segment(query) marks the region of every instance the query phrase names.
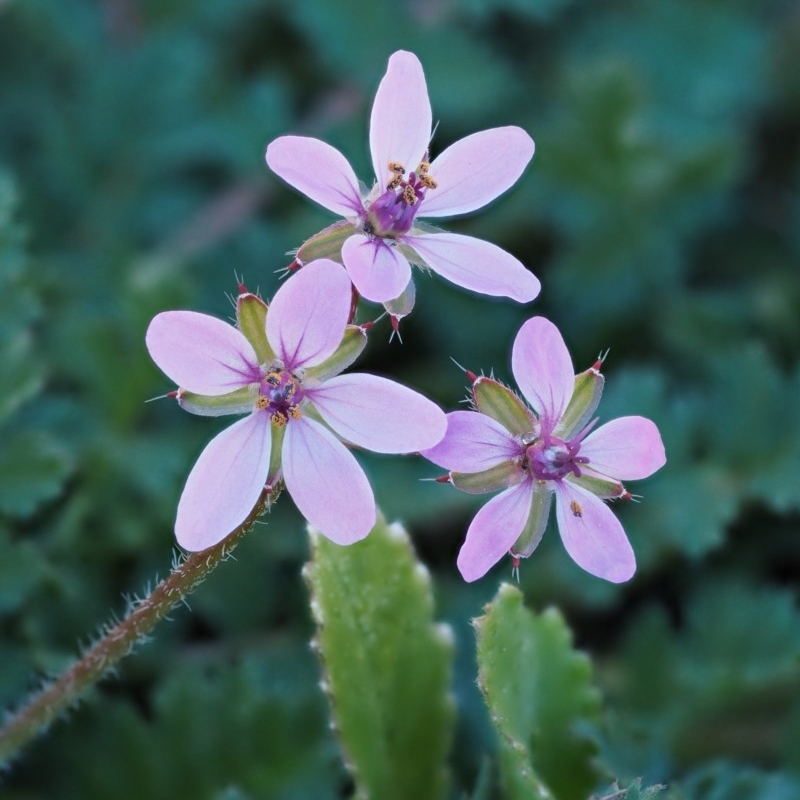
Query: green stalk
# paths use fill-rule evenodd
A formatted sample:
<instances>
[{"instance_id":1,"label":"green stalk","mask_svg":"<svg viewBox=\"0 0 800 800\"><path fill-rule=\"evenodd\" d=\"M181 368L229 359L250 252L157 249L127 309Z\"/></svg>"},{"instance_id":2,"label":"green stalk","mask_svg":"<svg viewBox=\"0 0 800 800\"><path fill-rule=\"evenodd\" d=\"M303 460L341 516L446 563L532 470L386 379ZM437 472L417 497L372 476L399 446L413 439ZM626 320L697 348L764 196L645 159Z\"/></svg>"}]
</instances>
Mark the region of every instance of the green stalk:
<instances>
[{"instance_id":1,"label":"green stalk","mask_svg":"<svg viewBox=\"0 0 800 800\"><path fill-rule=\"evenodd\" d=\"M27 703L10 716L0 728L0 765L6 764L25 746L38 735L44 732L54 720L68 708L74 706L83 692L102 678L106 672L132 651L173 608L185 600L219 563L225 560L252 526L257 518L277 496L278 490L273 489L270 495L263 494L258 504L243 523L218 544L204 551L191 554L174 566L170 574L145 597L135 602L122 620L107 627L102 637L59 677L30 697Z\"/></svg>"}]
</instances>

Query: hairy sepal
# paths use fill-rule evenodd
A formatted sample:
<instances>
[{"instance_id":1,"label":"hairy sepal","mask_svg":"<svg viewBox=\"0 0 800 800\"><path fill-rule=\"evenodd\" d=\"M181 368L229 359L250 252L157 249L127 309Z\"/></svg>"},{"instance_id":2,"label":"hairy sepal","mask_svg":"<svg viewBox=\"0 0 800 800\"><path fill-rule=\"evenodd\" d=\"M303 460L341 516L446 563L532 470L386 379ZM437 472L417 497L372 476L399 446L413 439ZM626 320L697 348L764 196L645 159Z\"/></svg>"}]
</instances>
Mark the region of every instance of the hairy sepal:
<instances>
[{"instance_id":1,"label":"hairy sepal","mask_svg":"<svg viewBox=\"0 0 800 800\"><path fill-rule=\"evenodd\" d=\"M561 419L554 429L554 434L567 440L578 433L588 424L598 405L602 395L605 378L597 368L593 367L575 376L574 392Z\"/></svg>"},{"instance_id":2,"label":"hairy sepal","mask_svg":"<svg viewBox=\"0 0 800 800\"><path fill-rule=\"evenodd\" d=\"M180 406L185 410L196 415L212 417L235 414L243 414L253 412L254 404L259 392L259 385L254 383L222 395L202 395L179 389L177 395L177 400Z\"/></svg>"},{"instance_id":3,"label":"hairy sepal","mask_svg":"<svg viewBox=\"0 0 800 800\"><path fill-rule=\"evenodd\" d=\"M472 395L475 406L478 411L496 420L515 436L522 436L533 431L538 424L534 416L521 400L511 389L494 379L481 376L476 379L472 386Z\"/></svg>"},{"instance_id":4,"label":"hairy sepal","mask_svg":"<svg viewBox=\"0 0 800 800\"><path fill-rule=\"evenodd\" d=\"M266 335L266 319L268 308L266 303L258 296L248 292L242 292L237 299L237 326L253 348L258 358L260 364L267 364L275 361L276 356L269 344Z\"/></svg>"},{"instance_id":5,"label":"hairy sepal","mask_svg":"<svg viewBox=\"0 0 800 800\"><path fill-rule=\"evenodd\" d=\"M518 465L509 460L483 471L475 473L451 472L449 476L451 484L456 488L469 494L481 494L498 491L507 488L520 482L524 476Z\"/></svg>"},{"instance_id":6,"label":"hairy sepal","mask_svg":"<svg viewBox=\"0 0 800 800\"><path fill-rule=\"evenodd\" d=\"M298 250L296 256L299 263L303 265L318 259L330 259L342 263L341 249L344 243L348 238L359 231L351 221L341 220L334 223L308 239Z\"/></svg>"},{"instance_id":7,"label":"hairy sepal","mask_svg":"<svg viewBox=\"0 0 800 800\"><path fill-rule=\"evenodd\" d=\"M365 348L367 341L367 333L366 329L356 325L347 325L342 341L337 349L330 357L320 364L306 369L305 376L305 382L315 381L322 382L340 373L354 362Z\"/></svg>"}]
</instances>

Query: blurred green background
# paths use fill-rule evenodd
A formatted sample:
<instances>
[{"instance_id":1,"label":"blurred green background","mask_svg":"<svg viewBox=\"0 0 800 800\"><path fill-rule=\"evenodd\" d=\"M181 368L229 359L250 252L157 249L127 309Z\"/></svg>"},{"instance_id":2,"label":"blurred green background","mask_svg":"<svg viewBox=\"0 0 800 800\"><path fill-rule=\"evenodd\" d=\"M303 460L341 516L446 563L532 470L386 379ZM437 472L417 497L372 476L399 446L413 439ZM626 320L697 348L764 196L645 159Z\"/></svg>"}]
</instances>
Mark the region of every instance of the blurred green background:
<instances>
[{"instance_id":1,"label":"blurred green background","mask_svg":"<svg viewBox=\"0 0 800 800\"><path fill-rule=\"evenodd\" d=\"M46 675L62 669L107 619L170 567L174 510L187 472L206 441L230 421L192 417L168 402L144 403L173 388L150 362L143 344L148 320L161 309L190 308L230 319L237 278L270 297L289 251L333 219L274 178L263 163L264 146L280 133L317 135L340 148L368 180L367 121L373 94L394 49L413 49L425 67L436 121L433 154L467 133L497 125L520 124L536 139L537 156L517 187L483 213L445 226L494 241L514 253L542 279L543 293L531 307L475 296L436 279L418 275L418 306L402 327L404 344L390 343L386 320L375 328L358 369L396 376L453 410L465 396L465 377L451 361L510 381L509 353L514 334L527 317L543 313L559 325L580 370L609 347L601 420L632 412L655 419L667 445L668 465L651 480L630 486L644 502L617 507L640 560L636 578L617 588L583 573L565 556L554 527L520 573L527 603L536 608L558 604L594 665L606 712L596 732L609 778L641 776L691 800L789 800L800 797L800 228L800 6L787 0L407 0L403 2L222 0L4 0L0 10L0 704L14 707ZM0 778L0 793L7 798L339 798L350 794L308 641L313 632L300 570L308 547L302 522L286 496L266 520L148 643ZM454 559L477 500L421 479L439 473L421 460L363 456L386 517L404 520L434 577L438 616L455 627L457 734L451 758L453 798L467 797L495 743L475 682L474 636L469 623L511 571L505 562L474 586L461 582Z\"/></svg>"}]
</instances>

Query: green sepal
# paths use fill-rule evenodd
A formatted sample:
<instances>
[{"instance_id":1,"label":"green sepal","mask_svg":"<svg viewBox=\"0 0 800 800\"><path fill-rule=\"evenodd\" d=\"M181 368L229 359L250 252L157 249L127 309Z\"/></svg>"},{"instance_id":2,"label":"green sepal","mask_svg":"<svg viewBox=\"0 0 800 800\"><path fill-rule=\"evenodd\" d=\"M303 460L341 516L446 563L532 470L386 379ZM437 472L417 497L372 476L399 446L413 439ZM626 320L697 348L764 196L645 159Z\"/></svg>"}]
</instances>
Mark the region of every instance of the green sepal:
<instances>
[{"instance_id":1,"label":"green sepal","mask_svg":"<svg viewBox=\"0 0 800 800\"><path fill-rule=\"evenodd\" d=\"M546 529L554 492L537 482L532 495L532 500L530 513L522 532L511 549L511 554L523 558L528 558L534 551L538 545Z\"/></svg>"},{"instance_id":2,"label":"green sepal","mask_svg":"<svg viewBox=\"0 0 800 800\"><path fill-rule=\"evenodd\" d=\"M474 381L472 388L472 393L475 406L478 411L496 420L515 436L522 436L531 432L538 423L532 413L512 390L494 379L481 376Z\"/></svg>"},{"instance_id":3,"label":"green sepal","mask_svg":"<svg viewBox=\"0 0 800 800\"><path fill-rule=\"evenodd\" d=\"M581 431L590 420L598 405L602 394L605 378L594 365L587 370L575 376L575 380L573 394L563 415L553 431L555 435L567 440Z\"/></svg>"},{"instance_id":4,"label":"green sepal","mask_svg":"<svg viewBox=\"0 0 800 800\"><path fill-rule=\"evenodd\" d=\"M260 297L248 292L244 292L237 297L237 326L252 346L258 358L259 364L268 364L276 360L276 356L268 342L266 335L267 304Z\"/></svg>"},{"instance_id":5,"label":"green sepal","mask_svg":"<svg viewBox=\"0 0 800 800\"><path fill-rule=\"evenodd\" d=\"M366 329L356 325L347 325L342 341L336 351L327 359L320 364L306 369L304 381L323 381L340 373L354 362L365 348L367 341L367 333Z\"/></svg>"},{"instance_id":6,"label":"green sepal","mask_svg":"<svg viewBox=\"0 0 800 800\"><path fill-rule=\"evenodd\" d=\"M296 256L298 262L303 265L318 259L325 258L342 263L341 251L344 242L359 231L354 224L346 220L339 220L308 239L298 250Z\"/></svg>"},{"instance_id":7,"label":"green sepal","mask_svg":"<svg viewBox=\"0 0 800 800\"><path fill-rule=\"evenodd\" d=\"M518 483L524 478L524 474L518 464L513 461L509 460L483 471L475 473L451 472L449 476L453 486L462 491L472 494L482 494L507 488Z\"/></svg>"},{"instance_id":8,"label":"green sepal","mask_svg":"<svg viewBox=\"0 0 800 800\"><path fill-rule=\"evenodd\" d=\"M367 538L347 547L338 546L311 529L312 560L303 571L312 593L311 606L317 628L316 643L325 671L323 686L330 697L337 731L356 784L356 797L386 800L440 800L446 793L445 763L452 737L454 709L448 690L451 681L452 633L448 626L434 623L430 575L416 558L407 534L399 524L388 525L380 518Z\"/></svg>"},{"instance_id":9,"label":"green sepal","mask_svg":"<svg viewBox=\"0 0 800 800\"><path fill-rule=\"evenodd\" d=\"M621 497L625 494L625 489L621 482L583 473L580 477L570 476L569 481L578 485L586 489L593 494L603 499L617 499Z\"/></svg>"},{"instance_id":10,"label":"green sepal","mask_svg":"<svg viewBox=\"0 0 800 800\"><path fill-rule=\"evenodd\" d=\"M386 311L395 318L400 319L411 313L415 304L416 292L414 282L412 278L409 282L406 288L400 296L383 304Z\"/></svg>"},{"instance_id":11,"label":"green sepal","mask_svg":"<svg viewBox=\"0 0 800 800\"><path fill-rule=\"evenodd\" d=\"M215 417L232 414L242 414L252 412L254 408L254 404L259 392L259 385L254 383L225 394L212 396L193 393L179 388L177 395L178 404L185 410L196 415Z\"/></svg>"},{"instance_id":12,"label":"green sepal","mask_svg":"<svg viewBox=\"0 0 800 800\"><path fill-rule=\"evenodd\" d=\"M274 488L278 481L282 480L282 447L286 429L286 425L277 425L271 422L271 442L270 461L267 480L266 483L268 487Z\"/></svg>"},{"instance_id":13,"label":"green sepal","mask_svg":"<svg viewBox=\"0 0 800 800\"><path fill-rule=\"evenodd\" d=\"M593 761L597 751L596 743L587 733L598 720L601 699L591 683L591 665L588 657L572 649L571 634L560 613L553 608L537 614L524 607L521 592L509 584L502 584L494 600L486 607L484 616L472 621L476 630L480 687L500 737L500 769L506 797L510 800L585 800L601 777Z\"/></svg>"}]
</instances>

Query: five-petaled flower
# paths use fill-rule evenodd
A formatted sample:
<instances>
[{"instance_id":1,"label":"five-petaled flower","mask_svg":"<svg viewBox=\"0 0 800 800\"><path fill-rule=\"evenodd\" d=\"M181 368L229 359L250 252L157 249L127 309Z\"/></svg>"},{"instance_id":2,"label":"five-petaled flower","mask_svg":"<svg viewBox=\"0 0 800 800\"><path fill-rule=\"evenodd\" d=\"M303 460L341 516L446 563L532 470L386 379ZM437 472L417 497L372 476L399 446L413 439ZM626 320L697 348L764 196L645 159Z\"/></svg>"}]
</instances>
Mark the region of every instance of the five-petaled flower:
<instances>
[{"instance_id":1,"label":"five-petaled flower","mask_svg":"<svg viewBox=\"0 0 800 800\"><path fill-rule=\"evenodd\" d=\"M646 478L665 464L665 452L658 430L650 420L637 416L621 417L593 430L597 419L591 419L602 393L601 361L575 377L570 356L557 327L540 316L526 321L515 339L512 352L512 370L522 394L535 411L531 411L512 391L493 379L473 376L472 397L476 410L449 413L447 433L440 443L422 455L450 471L448 480L464 491L480 493L504 489L480 510L469 527L457 564L467 582L483 576L506 552L517 558L530 556L538 544L545 529L553 496L561 539L573 560L587 572L613 582L627 581L635 572L635 558L622 526L603 500L630 496L620 481Z\"/></svg>"},{"instance_id":2,"label":"five-petaled flower","mask_svg":"<svg viewBox=\"0 0 800 800\"><path fill-rule=\"evenodd\" d=\"M266 150L267 165L281 178L308 197L349 221L344 227L340 222L331 236L341 248L341 259L357 291L369 301L387 304L387 309L401 317L413 306L412 263L430 269L457 285L483 294L509 297L520 302L532 301L540 291L539 281L519 260L497 246L469 236L444 232L418 223L418 217L436 218L464 214L482 207L510 188L518 179L534 154L534 142L522 129L513 126L490 129L466 137L450 146L435 159L429 160L429 145L432 132L432 114L422 67L415 55L400 50L392 55L374 101L370 125L370 147L376 182L372 190L364 195L352 167L339 151L318 139L285 135L273 141Z\"/></svg>"},{"instance_id":3,"label":"five-petaled flower","mask_svg":"<svg viewBox=\"0 0 800 800\"><path fill-rule=\"evenodd\" d=\"M158 313L148 328L146 340L150 355L163 372L178 385L177 400L187 411L208 416L247 412L247 416L221 432L204 449L188 478L178 506L175 530L179 545L190 551L203 550L219 542L246 519L265 490L282 480L306 520L335 542L347 545L368 535L376 520L375 500L365 474L343 442L383 453L411 453L432 446L441 439L446 427L446 416L436 405L419 394L386 378L363 374L338 375L364 349L365 329L348 324L352 286L340 264L323 260L312 262L280 288L269 305L244 290L237 300L238 329L213 317L187 310Z\"/></svg>"}]
</instances>

